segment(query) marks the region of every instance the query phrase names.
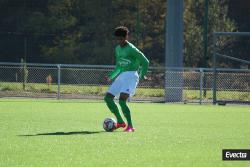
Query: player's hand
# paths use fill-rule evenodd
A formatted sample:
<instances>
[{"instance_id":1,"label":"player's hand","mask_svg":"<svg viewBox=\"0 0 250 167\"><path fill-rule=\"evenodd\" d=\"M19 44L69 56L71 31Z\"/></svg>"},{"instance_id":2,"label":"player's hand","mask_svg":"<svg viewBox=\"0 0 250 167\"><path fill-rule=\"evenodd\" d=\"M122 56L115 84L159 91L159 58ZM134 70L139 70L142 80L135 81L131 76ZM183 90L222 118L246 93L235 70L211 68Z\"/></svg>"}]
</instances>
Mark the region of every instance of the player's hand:
<instances>
[{"instance_id":1,"label":"player's hand","mask_svg":"<svg viewBox=\"0 0 250 167\"><path fill-rule=\"evenodd\" d=\"M105 76L104 79L109 82L111 81L108 76Z\"/></svg>"},{"instance_id":2,"label":"player's hand","mask_svg":"<svg viewBox=\"0 0 250 167\"><path fill-rule=\"evenodd\" d=\"M151 77L143 76L143 80L151 81L153 79Z\"/></svg>"}]
</instances>

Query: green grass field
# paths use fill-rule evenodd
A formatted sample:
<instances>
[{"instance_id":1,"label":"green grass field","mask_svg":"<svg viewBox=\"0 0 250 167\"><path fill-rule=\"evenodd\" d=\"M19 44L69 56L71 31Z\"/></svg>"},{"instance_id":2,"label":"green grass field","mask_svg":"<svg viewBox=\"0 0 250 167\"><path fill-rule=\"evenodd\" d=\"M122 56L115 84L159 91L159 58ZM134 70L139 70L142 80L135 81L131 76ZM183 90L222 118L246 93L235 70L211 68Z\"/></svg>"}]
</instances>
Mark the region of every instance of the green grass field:
<instances>
[{"instance_id":1,"label":"green grass field","mask_svg":"<svg viewBox=\"0 0 250 167\"><path fill-rule=\"evenodd\" d=\"M54 100L10 99L0 99L0 167L77 167L82 166L87 167L110 166L118 167L120 166L125 167L129 166L146 167L150 166L155 167L225 167L229 166L236 167L246 167L250 165L250 161L222 161L222 149L242 148L246 149L250 149L250 106L223 106L201 105L167 104L139 103L131 103L132 114L136 131L135 133L125 133L120 130L112 133L104 132L102 128L102 122L104 118L112 116L107 109L104 103L100 102L77 101L71 100L58 101Z\"/></svg>"}]
</instances>

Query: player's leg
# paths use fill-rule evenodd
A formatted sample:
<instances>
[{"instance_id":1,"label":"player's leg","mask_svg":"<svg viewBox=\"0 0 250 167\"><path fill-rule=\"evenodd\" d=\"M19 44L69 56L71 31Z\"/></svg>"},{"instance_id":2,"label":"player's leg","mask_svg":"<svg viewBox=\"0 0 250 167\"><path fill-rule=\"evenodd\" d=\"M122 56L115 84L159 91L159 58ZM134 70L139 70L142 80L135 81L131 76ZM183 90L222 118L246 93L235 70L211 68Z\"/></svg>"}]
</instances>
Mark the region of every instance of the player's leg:
<instances>
[{"instance_id":1,"label":"player's leg","mask_svg":"<svg viewBox=\"0 0 250 167\"><path fill-rule=\"evenodd\" d=\"M139 77L137 72L135 70L134 72L130 71L132 72L127 72L125 78L122 79L127 82L123 82L123 85L122 85L120 94L119 103L121 107L123 113L128 123L128 126L126 130L124 130L129 132L131 131L133 132L134 130L132 122L131 113L129 108L127 104L127 102L128 98L134 95L135 91L139 81Z\"/></svg>"},{"instance_id":2,"label":"player's leg","mask_svg":"<svg viewBox=\"0 0 250 167\"><path fill-rule=\"evenodd\" d=\"M120 124L124 126L124 127L127 125L125 125L120 113L118 108L114 101L114 97L116 97L110 93L107 93L105 97L104 98L104 102L105 100L106 104L111 112L114 114L117 120L118 125Z\"/></svg>"},{"instance_id":3,"label":"player's leg","mask_svg":"<svg viewBox=\"0 0 250 167\"><path fill-rule=\"evenodd\" d=\"M127 129L124 131L133 132L134 130L132 123L131 114L131 113L129 108L127 104L127 99L129 98L129 94L125 93L121 93L120 95L119 102L120 105L123 113L127 121L128 125Z\"/></svg>"},{"instance_id":4,"label":"player's leg","mask_svg":"<svg viewBox=\"0 0 250 167\"><path fill-rule=\"evenodd\" d=\"M114 101L114 97L117 95L119 95L121 86L122 85L122 81L120 76L119 75L111 85L108 90L106 96L105 95L104 99L107 105L110 110L116 117L116 118L119 126L119 122L121 124L125 123L124 122L121 116L118 108Z\"/></svg>"}]
</instances>

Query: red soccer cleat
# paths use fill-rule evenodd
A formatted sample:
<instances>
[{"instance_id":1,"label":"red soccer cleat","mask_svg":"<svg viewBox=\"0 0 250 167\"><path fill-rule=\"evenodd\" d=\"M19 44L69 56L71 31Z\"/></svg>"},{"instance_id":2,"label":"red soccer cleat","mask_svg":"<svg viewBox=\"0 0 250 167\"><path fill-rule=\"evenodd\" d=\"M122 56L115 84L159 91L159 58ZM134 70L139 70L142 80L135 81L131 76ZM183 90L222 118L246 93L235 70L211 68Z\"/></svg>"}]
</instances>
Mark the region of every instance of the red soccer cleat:
<instances>
[{"instance_id":1,"label":"red soccer cleat","mask_svg":"<svg viewBox=\"0 0 250 167\"><path fill-rule=\"evenodd\" d=\"M115 127L116 125L116 129L121 128L125 128L126 127L126 123L116 123Z\"/></svg>"},{"instance_id":2,"label":"red soccer cleat","mask_svg":"<svg viewBox=\"0 0 250 167\"><path fill-rule=\"evenodd\" d=\"M129 126L123 131L126 132L134 132L135 130L133 127Z\"/></svg>"}]
</instances>

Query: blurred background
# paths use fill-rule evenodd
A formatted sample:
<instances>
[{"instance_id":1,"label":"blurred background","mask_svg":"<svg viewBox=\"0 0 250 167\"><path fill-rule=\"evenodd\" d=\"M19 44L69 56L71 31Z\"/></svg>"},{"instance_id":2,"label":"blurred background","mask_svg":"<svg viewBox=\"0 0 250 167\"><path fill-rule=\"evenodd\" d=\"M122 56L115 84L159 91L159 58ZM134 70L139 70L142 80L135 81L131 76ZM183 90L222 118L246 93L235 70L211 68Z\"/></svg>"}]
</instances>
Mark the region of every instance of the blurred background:
<instances>
[{"instance_id":1,"label":"blurred background","mask_svg":"<svg viewBox=\"0 0 250 167\"><path fill-rule=\"evenodd\" d=\"M112 69L115 62L114 52L115 42L113 34L115 28L120 25L127 26L130 31L129 40L141 50L150 61L150 68L147 74L153 80L140 82L134 99L142 101L165 102L194 102L198 103L223 101L242 102L250 102L250 73L249 69L250 55L250 34L241 36L229 35L218 35L214 38L214 32L250 32L250 0L184 0L183 13L184 32L183 37L183 67L178 71L165 68L166 58L166 42L167 4L168 0L0 0L0 97L37 97L69 98L102 99L110 84L103 79ZM217 59L213 65L213 57Z\"/></svg>"},{"instance_id":2,"label":"blurred background","mask_svg":"<svg viewBox=\"0 0 250 167\"><path fill-rule=\"evenodd\" d=\"M0 0L0 62L21 62L21 59L28 63L50 63L73 64L110 65L114 64L114 56L113 51L115 44L113 36L114 28L120 25L128 26L130 33L130 41L145 53L151 62L151 66L164 66L165 58L165 27L167 7L167 0L41 0ZM184 64L185 67L212 67L212 33L220 31L233 32L250 30L250 0L184 0ZM221 53L229 55L246 60L250 60L250 38L234 38L228 37L220 40L220 47ZM232 61L227 62L221 61L220 63L222 67L231 67L240 68L240 64Z\"/></svg>"}]
</instances>

